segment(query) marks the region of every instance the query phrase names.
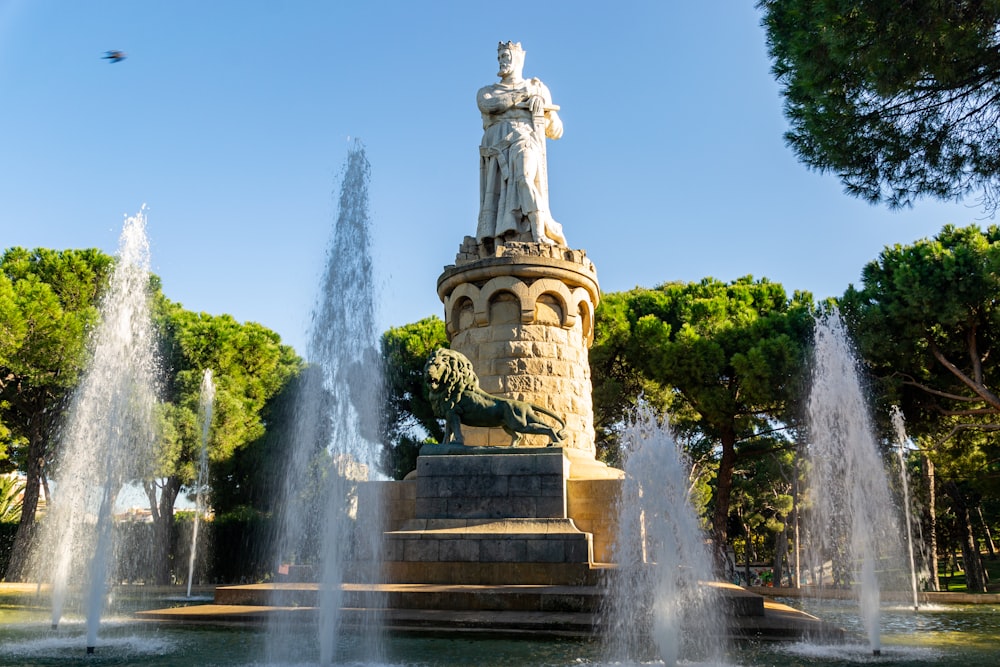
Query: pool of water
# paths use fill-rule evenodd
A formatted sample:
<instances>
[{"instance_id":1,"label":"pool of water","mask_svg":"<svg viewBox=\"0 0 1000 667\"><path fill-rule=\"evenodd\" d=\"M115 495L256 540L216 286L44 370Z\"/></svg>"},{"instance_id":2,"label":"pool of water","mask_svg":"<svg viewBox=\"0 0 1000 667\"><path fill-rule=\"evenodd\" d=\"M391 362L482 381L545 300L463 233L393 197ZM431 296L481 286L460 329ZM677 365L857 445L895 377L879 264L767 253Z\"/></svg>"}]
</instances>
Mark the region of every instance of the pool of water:
<instances>
[{"instance_id":1,"label":"pool of water","mask_svg":"<svg viewBox=\"0 0 1000 667\"><path fill-rule=\"evenodd\" d=\"M266 637L259 629L236 627L190 627L135 622L126 616L113 617L103 624L95 656L85 656L85 628L82 618L68 617L55 632L49 626L48 611L39 607L2 605L0 609L0 665L68 666L82 663L96 667L106 665L254 667L262 664ZM844 644L784 643L741 644L730 651L725 664L746 667L830 667L838 665L881 665L897 667L978 667L1000 663L1000 606L928 606L917 613L905 607L882 609L882 655L876 658L862 642ZM568 667L605 665L598 642L577 640L534 640L510 638L394 636L386 638L381 664L395 666ZM809 602L787 601L860 635L861 629L855 605L839 601ZM315 662L314 637L304 631L291 645L301 647L298 654L288 656L288 665L306 665ZM339 647L340 664L361 664L350 636Z\"/></svg>"}]
</instances>

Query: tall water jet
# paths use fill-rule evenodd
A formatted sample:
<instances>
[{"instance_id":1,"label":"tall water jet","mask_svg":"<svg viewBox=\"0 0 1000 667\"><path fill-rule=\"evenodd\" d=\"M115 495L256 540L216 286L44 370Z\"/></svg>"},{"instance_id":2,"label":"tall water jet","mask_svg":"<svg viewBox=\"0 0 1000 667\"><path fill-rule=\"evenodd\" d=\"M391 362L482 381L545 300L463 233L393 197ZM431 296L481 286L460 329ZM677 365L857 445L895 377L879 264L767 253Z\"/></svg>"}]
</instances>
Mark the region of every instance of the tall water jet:
<instances>
[{"instance_id":1,"label":"tall water jet","mask_svg":"<svg viewBox=\"0 0 1000 667\"><path fill-rule=\"evenodd\" d=\"M187 597L191 597L192 585L196 560L198 537L200 520L205 511L205 496L208 471L208 443L214 403L215 391L212 369L205 369L200 389L199 410L199 417L202 428L201 433L201 446L196 484L195 512L192 530L187 583Z\"/></svg>"},{"instance_id":2,"label":"tall water jet","mask_svg":"<svg viewBox=\"0 0 1000 667\"><path fill-rule=\"evenodd\" d=\"M626 474L616 508L618 524L613 551L614 561L619 565L609 576L606 602L601 614L607 659L617 662L649 659L650 642L666 665L676 665L679 660L708 660L719 665L723 656L726 625L709 582L713 580L712 557L705 534L690 501L692 483L690 479L691 464L665 424L661 424L651 408L642 403L635 420L624 429L622 439L625 455L624 469Z\"/></svg>"},{"instance_id":3,"label":"tall water jet","mask_svg":"<svg viewBox=\"0 0 1000 667\"><path fill-rule=\"evenodd\" d=\"M52 626L57 626L63 614L71 579L78 573L85 573L85 605L88 653L93 652L104 605L110 560L113 552L113 510L116 497L125 483L143 477L152 461L155 442L153 412L155 404L158 372L149 300L149 247L145 232L146 218L144 210L126 220L121 234L114 273L100 303L100 323L91 334L89 342L91 360L73 396L66 423L61 433L59 454L52 474L54 493L33 558L42 564L41 572L52 580Z\"/></svg>"},{"instance_id":4,"label":"tall water jet","mask_svg":"<svg viewBox=\"0 0 1000 667\"><path fill-rule=\"evenodd\" d=\"M881 597L878 570L880 556L888 562L899 553L898 526L885 469L874 434L867 401L859 378L856 359L839 313L834 311L816 322L814 337L814 364L808 406L809 443L807 456L810 464L808 485L812 508L809 522L814 566L822 569L826 560L831 560L834 585L853 586L857 592L861 616L872 652L879 655L881 648L879 622Z\"/></svg>"},{"instance_id":5,"label":"tall water jet","mask_svg":"<svg viewBox=\"0 0 1000 667\"><path fill-rule=\"evenodd\" d=\"M305 371L297 401L292 450L286 474L279 552L279 562L311 564L319 582L319 618L317 632L320 664L333 662L342 630L342 585L348 575L354 583L375 584L381 572L381 513L376 496L359 499L363 481L377 478L380 452L381 375L376 318L376 296L368 213L368 184L370 169L362 144L355 142L349 149L340 192L338 213L310 329L307 352L309 367ZM360 652L368 659L380 658L379 619L370 617L363 623ZM286 662L295 649L288 646L281 628L273 626L268 645L268 660ZM381 608L373 592L367 592L360 604L367 609ZM310 537L319 536L318 553L310 553Z\"/></svg>"},{"instance_id":6,"label":"tall water jet","mask_svg":"<svg viewBox=\"0 0 1000 667\"><path fill-rule=\"evenodd\" d=\"M901 486L903 493L903 503L910 571L910 580L914 611L919 610L919 602L916 563L914 549L909 482L906 465L906 445L907 439L904 416L898 406L893 406L891 413L891 419L898 446L897 451L899 465Z\"/></svg>"}]
</instances>

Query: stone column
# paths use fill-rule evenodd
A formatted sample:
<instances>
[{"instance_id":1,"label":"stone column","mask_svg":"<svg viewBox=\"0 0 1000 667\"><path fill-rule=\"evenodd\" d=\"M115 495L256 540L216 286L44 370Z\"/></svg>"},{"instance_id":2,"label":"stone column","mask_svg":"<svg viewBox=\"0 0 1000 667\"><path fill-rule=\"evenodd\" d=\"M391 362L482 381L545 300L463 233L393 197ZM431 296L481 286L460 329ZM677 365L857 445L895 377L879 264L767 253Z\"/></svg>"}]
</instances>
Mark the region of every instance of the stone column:
<instances>
[{"instance_id":1,"label":"stone column","mask_svg":"<svg viewBox=\"0 0 1000 667\"><path fill-rule=\"evenodd\" d=\"M474 238L467 236L453 266L447 266L438 280L438 294L444 304L446 325L451 347L469 357L485 392L513 399L527 401L548 409L565 418L567 439L563 444L571 458L594 461L595 453L591 380L588 351L593 341L594 312L600 297L595 267L584 252L541 243L511 242L495 246L478 244ZM510 446L510 437L503 430L463 427L464 442L471 446ZM525 436L522 446L535 447L548 445L545 436Z\"/></svg>"}]
</instances>

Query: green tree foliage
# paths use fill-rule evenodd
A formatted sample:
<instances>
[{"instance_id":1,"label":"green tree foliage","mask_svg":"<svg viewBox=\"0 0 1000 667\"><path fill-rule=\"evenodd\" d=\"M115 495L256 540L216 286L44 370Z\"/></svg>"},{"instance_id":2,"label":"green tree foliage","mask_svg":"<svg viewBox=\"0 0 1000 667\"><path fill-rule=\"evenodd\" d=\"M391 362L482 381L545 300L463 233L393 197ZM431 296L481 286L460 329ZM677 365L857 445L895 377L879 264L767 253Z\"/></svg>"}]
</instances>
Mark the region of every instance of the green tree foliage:
<instances>
[{"instance_id":1,"label":"green tree foliage","mask_svg":"<svg viewBox=\"0 0 1000 667\"><path fill-rule=\"evenodd\" d=\"M794 446L784 439L764 437L756 440L744 451L744 459L734 472L733 509L730 525L737 527L742 539L736 546L736 560L744 564L744 580L751 582L750 564L768 558L773 562L772 571L776 581L780 581L789 557L789 524L793 507Z\"/></svg>"},{"instance_id":2,"label":"green tree foliage","mask_svg":"<svg viewBox=\"0 0 1000 667\"><path fill-rule=\"evenodd\" d=\"M381 338L382 367L384 375L385 414L383 440L385 444L384 469L398 480L415 468L417 452L426 437L438 443L443 437L443 429L440 422L435 416L425 392L423 370L427 359L433 350L448 345L444 322L434 315L410 324L389 329Z\"/></svg>"},{"instance_id":3,"label":"green tree foliage","mask_svg":"<svg viewBox=\"0 0 1000 667\"><path fill-rule=\"evenodd\" d=\"M20 521L25 486L24 482L17 477L12 475L0 475L0 523L16 523Z\"/></svg>"},{"instance_id":4,"label":"green tree foliage","mask_svg":"<svg viewBox=\"0 0 1000 667\"><path fill-rule=\"evenodd\" d=\"M606 297L598 321L599 332L594 355L595 403L608 394L650 388L671 413L672 424L681 438L695 447L691 457L696 461L708 451L718 460L712 526L719 548L726 543L733 475L739 454L747 444L772 436L777 426L791 422L796 410L812 324L812 298L804 292L789 298L780 284L745 277L727 284L709 277L697 283L668 283L653 289L638 288L622 294ZM615 406L596 409L606 430L617 413L629 410L627 398L619 397Z\"/></svg>"},{"instance_id":5,"label":"green tree foliage","mask_svg":"<svg viewBox=\"0 0 1000 667\"><path fill-rule=\"evenodd\" d=\"M87 332L98 320L98 299L111 273L113 259L97 250L55 250L10 248L0 257L0 450L8 464L26 473L23 508L8 575L17 578L24 565L42 487L46 482L46 468L54 456L53 445L56 428L66 408L87 358Z\"/></svg>"},{"instance_id":6,"label":"green tree foliage","mask_svg":"<svg viewBox=\"0 0 1000 667\"><path fill-rule=\"evenodd\" d=\"M265 433L264 410L267 403L301 370L302 362L291 347L282 344L276 333L256 323L240 323L228 315L216 316L188 311L162 297L157 301L155 317L162 336L162 356L166 379L165 400L161 407L161 446L152 477L143 481L157 530L157 541L163 555L169 552L174 503L181 488L195 482L201 448L202 432L198 413L204 370L212 369L215 393L207 456L211 463L223 462ZM165 559L158 579L168 579Z\"/></svg>"},{"instance_id":7,"label":"green tree foliage","mask_svg":"<svg viewBox=\"0 0 1000 667\"><path fill-rule=\"evenodd\" d=\"M997 102L1000 91L1000 0L760 0L774 74L784 90L785 112L791 126L785 138L800 160L815 169L837 173L849 193L873 202L886 201L890 207L908 206L921 195L953 200L978 190L989 213L999 205L997 185L1000 174L1000 128Z\"/></svg>"},{"instance_id":8,"label":"green tree foliage","mask_svg":"<svg viewBox=\"0 0 1000 667\"><path fill-rule=\"evenodd\" d=\"M299 399L306 386L321 387L323 374L317 366L306 365L281 388L265 405L261 415L267 428L262 436L235 450L229 458L215 462L211 469L212 504L217 516L230 515L237 517L274 515L281 497L284 478L289 461L290 439L294 436L296 423L301 417L302 403ZM313 436L312 451L317 455L323 451L331 436L328 420L316 420L318 424ZM332 395L325 391L320 400L322 413L331 412Z\"/></svg>"},{"instance_id":9,"label":"green tree foliage","mask_svg":"<svg viewBox=\"0 0 1000 667\"><path fill-rule=\"evenodd\" d=\"M1000 492L1000 451L994 434L1000 430L1000 399L997 394L1000 371L997 346L1000 339L1000 229L993 225L984 231L975 225L959 228L948 225L934 238L887 248L862 270L862 288L849 287L840 305L869 370L879 381L886 401L899 404L905 414L908 435L917 439L932 462L959 520L967 562L974 562L977 553L969 509L974 498L984 494L994 496Z\"/></svg>"},{"instance_id":10,"label":"green tree foliage","mask_svg":"<svg viewBox=\"0 0 1000 667\"><path fill-rule=\"evenodd\" d=\"M902 403L909 431L937 433L944 440L964 431L1000 431L1000 398L996 395L1000 374L1000 355L995 353L1000 337L1000 229L993 225L984 231L973 225L962 229L948 225L934 239L925 239L908 246L897 245L884 249L879 258L863 268L861 288L849 287L840 304L862 355L874 373L886 383L894 401Z\"/></svg>"},{"instance_id":11,"label":"green tree foliage","mask_svg":"<svg viewBox=\"0 0 1000 667\"><path fill-rule=\"evenodd\" d=\"M614 467L622 466L622 451L619 439L621 426L636 415L639 397L660 414L681 406L675 406L670 391L649 377L634 363L632 344L632 320L630 316L630 299L634 292L605 293L595 313L595 339L589 354L592 378L594 419L596 438L597 458Z\"/></svg>"}]
</instances>

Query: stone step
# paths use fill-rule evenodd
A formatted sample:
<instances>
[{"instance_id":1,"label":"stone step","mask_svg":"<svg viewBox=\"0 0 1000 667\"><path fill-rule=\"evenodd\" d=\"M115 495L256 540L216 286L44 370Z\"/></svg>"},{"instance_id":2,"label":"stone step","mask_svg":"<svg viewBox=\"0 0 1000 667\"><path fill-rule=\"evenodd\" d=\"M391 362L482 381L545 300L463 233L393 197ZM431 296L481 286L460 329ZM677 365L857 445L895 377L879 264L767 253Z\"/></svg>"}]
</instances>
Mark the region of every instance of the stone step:
<instances>
[{"instance_id":1,"label":"stone step","mask_svg":"<svg viewBox=\"0 0 1000 667\"><path fill-rule=\"evenodd\" d=\"M587 563L513 562L469 562L447 561L428 562L412 561L389 561L382 564L385 580L395 584L421 584L504 585L514 582L530 585L569 586L597 586L601 575L596 568Z\"/></svg>"},{"instance_id":2,"label":"stone step","mask_svg":"<svg viewBox=\"0 0 1000 667\"><path fill-rule=\"evenodd\" d=\"M593 636L596 630L597 616L593 613L565 612L428 610L409 610L387 609L381 617L386 628L398 630L487 632L493 634L539 634L547 636L585 637Z\"/></svg>"},{"instance_id":3,"label":"stone step","mask_svg":"<svg viewBox=\"0 0 1000 667\"><path fill-rule=\"evenodd\" d=\"M592 613L549 611L544 612L518 611L385 609L374 612L370 610L346 607L341 610L342 622L348 627L368 627L376 619L387 631L442 633L477 633L520 636L533 635L552 637L591 637L596 630L597 616ZM314 623L319 611L314 607L279 607L259 605L226 605L213 604L136 612L136 617L140 620L202 625L211 624L229 625L234 624L260 625L271 622L297 624Z\"/></svg>"},{"instance_id":4,"label":"stone step","mask_svg":"<svg viewBox=\"0 0 1000 667\"><path fill-rule=\"evenodd\" d=\"M430 609L439 610L569 612L592 613L599 609L605 588L599 585L561 586L545 585L448 585L415 583L411 584L380 584L376 585L344 584L342 603L345 607L373 607L396 609ZM272 583L216 587L214 603L218 605L294 607L312 607L318 604L318 583ZM713 587L729 614L742 617L763 616L765 597L730 584L711 582L705 585Z\"/></svg>"},{"instance_id":5,"label":"stone step","mask_svg":"<svg viewBox=\"0 0 1000 667\"><path fill-rule=\"evenodd\" d=\"M515 611L593 613L599 608L602 591L598 586L537 586L527 585L479 586L411 584L368 586L344 584L343 606L355 608L373 605L391 609L473 611ZM304 607L316 606L318 598L318 584L259 584L216 588L215 605L249 606Z\"/></svg>"},{"instance_id":6,"label":"stone step","mask_svg":"<svg viewBox=\"0 0 1000 667\"><path fill-rule=\"evenodd\" d=\"M344 584L343 619L346 625L359 627L378 622L391 631L456 634L481 633L487 634L591 637L600 633L600 604L603 588L599 586L562 587L558 586L445 586L425 584L397 585L372 585ZM313 623L317 620L316 604L318 585L289 583L218 587L215 604L190 606L137 612L137 618L152 621L201 624ZM728 610L727 635L760 640L795 640L807 636L843 640L844 632L809 615L729 584L713 583Z\"/></svg>"},{"instance_id":7,"label":"stone step","mask_svg":"<svg viewBox=\"0 0 1000 667\"><path fill-rule=\"evenodd\" d=\"M592 536L577 529L570 518L548 519L464 520L460 519L424 520L418 519L407 522L402 529L385 533L384 561L432 563L437 562L496 563L590 563L593 557Z\"/></svg>"}]
</instances>

